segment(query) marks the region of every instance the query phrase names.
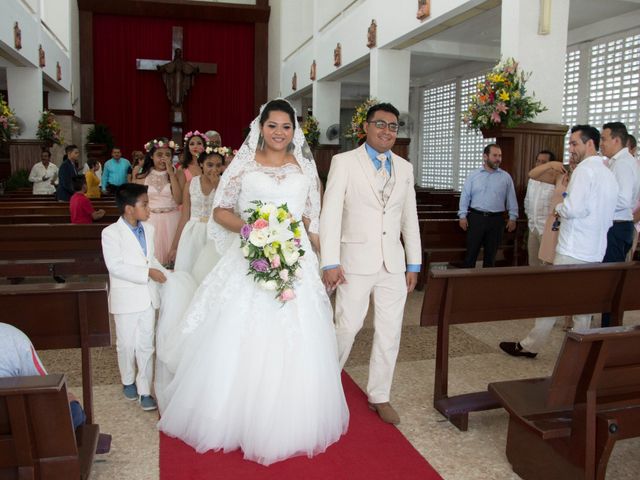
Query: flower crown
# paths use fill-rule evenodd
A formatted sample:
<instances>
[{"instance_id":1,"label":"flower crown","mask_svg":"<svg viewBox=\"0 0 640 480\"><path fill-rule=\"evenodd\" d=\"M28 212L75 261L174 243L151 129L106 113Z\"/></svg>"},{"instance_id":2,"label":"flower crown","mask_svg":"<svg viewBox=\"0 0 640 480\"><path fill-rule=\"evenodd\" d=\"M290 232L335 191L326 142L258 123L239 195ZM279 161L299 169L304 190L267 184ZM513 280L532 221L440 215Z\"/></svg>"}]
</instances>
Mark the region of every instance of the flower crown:
<instances>
[{"instance_id":1,"label":"flower crown","mask_svg":"<svg viewBox=\"0 0 640 480\"><path fill-rule=\"evenodd\" d=\"M191 137L195 136L199 136L203 138L203 139L206 138L204 133L202 133L197 130L194 131L190 131L183 137L184 143L187 143Z\"/></svg>"},{"instance_id":2,"label":"flower crown","mask_svg":"<svg viewBox=\"0 0 640 480\"><path fill-rule=\"evenodd\" d=\"M169 148L175 150L177 147L176 143L172 140L164 141L166 140L160 140L154 139L147 142L144 146L145 152L149 153L152 149L156 148Z\"/></svg>"},{"instance_id":3,"label":"flower crown","mask_svg":"<svg viewBox=\"0 0 640 480\"><path fill-rule=\"evenodd\" d=\"M207 155L212 153L216 153L222 156L223 158L227 156L234 155L238 152L233 150L229 147L220 146L216 146L216 144L212 144L208 143L204 150Z\"/></svg>"}]
</instances>

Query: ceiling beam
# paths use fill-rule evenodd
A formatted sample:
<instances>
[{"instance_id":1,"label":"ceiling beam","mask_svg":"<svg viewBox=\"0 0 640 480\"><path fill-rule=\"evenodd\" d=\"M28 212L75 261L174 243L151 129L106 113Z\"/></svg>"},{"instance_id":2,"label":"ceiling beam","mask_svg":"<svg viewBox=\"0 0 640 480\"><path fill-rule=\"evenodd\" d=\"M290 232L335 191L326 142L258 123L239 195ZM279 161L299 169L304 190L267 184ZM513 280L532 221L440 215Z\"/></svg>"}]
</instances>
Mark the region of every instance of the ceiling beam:
<instances>
[{"instance_id":1,"label":"ceiling beam","mask_svg":"<svg viewBox=\"0 0 640 480\"><path fill-rule=\"evenodd\" d=\"M486 45L472 44L449 41L427 39L417 44L413 45L408 48L413 54L423 55L431 57L444 58L450 58L462 60L487 61L495 61L500 59L500 48Z\"/></svg>"}]
</instances>

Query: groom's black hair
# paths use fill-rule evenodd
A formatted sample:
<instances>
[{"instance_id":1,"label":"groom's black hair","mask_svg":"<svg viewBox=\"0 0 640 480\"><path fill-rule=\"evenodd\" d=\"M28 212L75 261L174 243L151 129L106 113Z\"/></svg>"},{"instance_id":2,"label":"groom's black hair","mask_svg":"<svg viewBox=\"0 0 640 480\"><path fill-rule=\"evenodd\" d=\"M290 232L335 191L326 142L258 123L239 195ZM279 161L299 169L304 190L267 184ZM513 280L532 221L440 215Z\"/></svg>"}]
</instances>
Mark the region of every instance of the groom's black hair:
<instances>
[{"instance_id":1,"label":"groom's black hair","mask_svg":"<svg viewBox=\"0 0 640 480\"><path fill-rule=\"evenodd\" d=\"M117 188L115 199L118 210L121 215L124 213L126 205L135 206L140 196L147 193L148 187L145 185L130 183L125 183Z\"/></svg>"},{"instance_id":2,"label":"groom's black hair","mask_svg":"<svg viewBox=\"0 0 640 480\"><path fill-rule=\"evenodd\" d=\"M266 104L260 116L259 122L261 126L266 122L268 118L271 111L280 111L288 114L293 128L295 128L295 112L293 108L289 102L285 100L281 99L275 99L277 100L272 100Z\"/></svg>"},{"instance_id":3,"label":"groom's black hair","mask_svg":"<svg viewBox=\"0 0 640 480\"><path fill-rule=\"evenodd\" d=\"M367 113L366 122L370 121L371 119L377 111L383 111L394 114L398 119L400 115L398 109L389 103L381 103L371 106Z\"/></svg>"}]
</instances>

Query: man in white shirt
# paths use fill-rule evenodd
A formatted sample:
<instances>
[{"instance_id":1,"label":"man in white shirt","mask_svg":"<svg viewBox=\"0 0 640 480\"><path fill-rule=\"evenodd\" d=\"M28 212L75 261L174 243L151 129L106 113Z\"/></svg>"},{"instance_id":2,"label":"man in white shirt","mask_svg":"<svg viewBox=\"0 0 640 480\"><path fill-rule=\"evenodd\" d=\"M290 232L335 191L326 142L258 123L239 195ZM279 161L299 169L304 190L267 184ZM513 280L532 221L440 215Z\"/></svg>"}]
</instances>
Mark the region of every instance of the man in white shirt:
<instances>
[{"instance_id":1,"label":"man in white shirt","mask_svg":"<svg viewBox=\"0 0 640 480\"><path fill-rule=\"evenodd\" d=\"M617 182L612 172L605 166L602 158L597 153L600 141L600 135L597 129L588 125L577 125L572 128L569 145L570 155L577 165L572 174L563 202L554 207L558 220L559 235L554 265L586 264L602 261L607 247L607 233L613 222L619 190ZM510 355L534 358L548 337L556 321L557 317L537 318L535 325L526 338L520 342L500 342L500 348ZM573 317L575 329L589 329L592 315L576 315Z\"/></svg>"},{"instance_id":2,"label":"man in white shirt","mask_svg":"<svg viewBox=\"0 0 640 480\"><path fill-rule=\"evenodd\" d=\"M529 231L528 238L528 262L530 266L538 266L542 264L539 258L539 253L542 237L547 219L552 210L551 199L555 189L555 185L542 182L537 180L529 179L526 194L524 201L524 207L528 222ZM536 158L535 167L556 160L554 152L543 150L537 154Z\"/></svg>"},{"instance_id":3,"label":"man in white shirt","mask_svg":"<svg viewBox=\"0 0 640 480\"><path fill-rule=\"evenodd\" d=\"M50 161L51 157L49 150L43 149L41 153L41 161L36 163L32 168L29 177L29 182L33 183L33 195L51 195L55 193L56 189L54 183L57 178L58 172L58 167Z\"/></svg>"},{"instance_id":4,"label":"man in white shirt","mask_svg":"<svg viewBox=\"0 0 640 480\"><path fill-rule=\"evenodd\" d=\"M614 262L624 262L633 242L634 234L633 213L640 190L640 174L637 162L626 147L628 134L625 124L618 122L611 122L603 125L602 130L601 151L603 155L609 158L608 165L619 185L619 193L612 226L607 233L607 247L603 262L607 263ZM610 317L609 313L603 313L601 327L608 327L610 323Z\"/></svg>"}]
</instances>

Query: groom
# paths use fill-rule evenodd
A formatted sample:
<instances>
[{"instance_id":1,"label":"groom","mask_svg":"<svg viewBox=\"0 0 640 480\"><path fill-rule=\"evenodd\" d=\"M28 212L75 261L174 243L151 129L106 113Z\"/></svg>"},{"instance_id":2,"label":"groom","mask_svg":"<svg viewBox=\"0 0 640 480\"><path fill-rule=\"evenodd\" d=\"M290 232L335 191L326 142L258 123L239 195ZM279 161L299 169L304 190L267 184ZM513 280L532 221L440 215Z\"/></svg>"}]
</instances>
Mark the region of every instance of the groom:
<instances>
[{"instance_id":1,"label":"groom","mask_svg":"<svg viewBox=\"0 0 640 480\"><path fill-rule=\"evenodd\" d=\"M371 356L367 390L369 405L387 423L398 424L401 420L389 402L392 380L400 342L403 314L407 294L415 288L421 261L421 250L412 165L404 159L390 152L397 138L399 112L392 104L382 103L369 108L364 129L367 135L366 143L357 149L333 156L320 221L321 261L324 282L328 289L337 289L335 314L337 340L341 367L346 363L356 335L361 328L373 293L375 331Z\"/></svg>"}]
</instances>

